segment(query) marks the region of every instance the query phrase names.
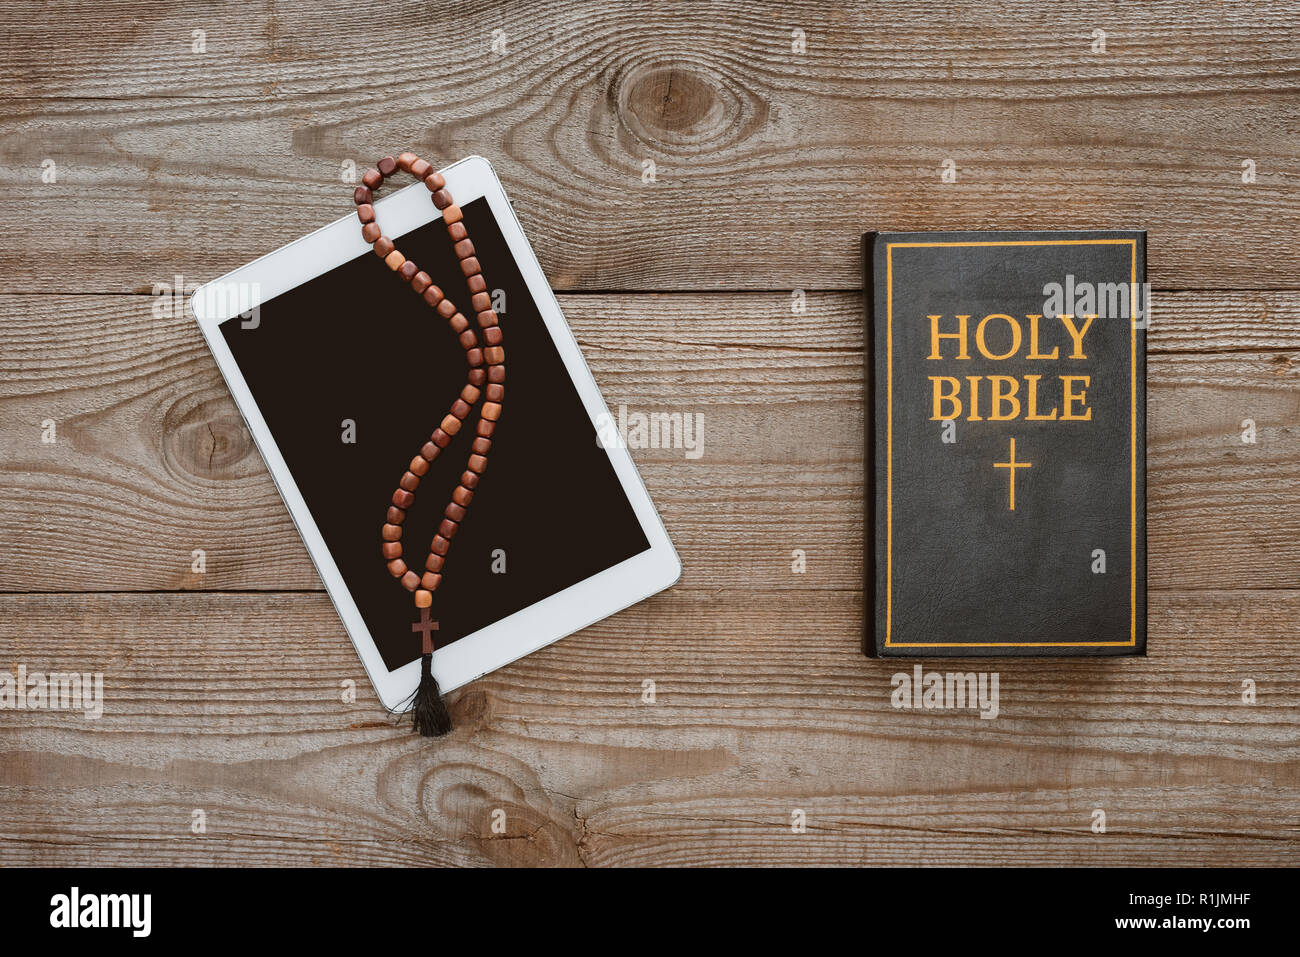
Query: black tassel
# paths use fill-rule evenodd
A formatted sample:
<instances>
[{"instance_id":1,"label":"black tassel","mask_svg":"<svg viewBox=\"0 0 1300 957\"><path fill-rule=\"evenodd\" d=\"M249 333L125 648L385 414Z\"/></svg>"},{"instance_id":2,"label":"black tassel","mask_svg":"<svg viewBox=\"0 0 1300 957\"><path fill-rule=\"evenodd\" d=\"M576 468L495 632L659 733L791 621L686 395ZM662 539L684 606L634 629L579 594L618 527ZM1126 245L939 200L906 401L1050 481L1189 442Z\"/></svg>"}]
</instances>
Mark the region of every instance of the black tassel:
<instances>
[{"instance_id":1,"label":"black tassel","mask_svg":"<svg viewBox=\"0 0 1300 957\"><path fill-rule=\"evenodd\" d=\"M422 736L435 737L444 735L452 729L451 717L443 700L437 683L431 672L431 664L432 654L423 654L421 678L414 696L411 712L414 730Z\"/></svg>"}]
</instances>

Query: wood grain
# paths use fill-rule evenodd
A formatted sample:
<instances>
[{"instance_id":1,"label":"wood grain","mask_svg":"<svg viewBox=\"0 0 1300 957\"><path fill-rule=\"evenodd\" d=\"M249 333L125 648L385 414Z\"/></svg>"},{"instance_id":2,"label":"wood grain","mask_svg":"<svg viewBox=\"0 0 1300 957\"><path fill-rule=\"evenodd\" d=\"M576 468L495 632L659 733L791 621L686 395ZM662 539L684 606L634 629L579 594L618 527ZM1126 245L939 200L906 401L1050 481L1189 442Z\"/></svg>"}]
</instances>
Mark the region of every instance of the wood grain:
<instances>
[{"instance_id":1,"label":"wood grain","mask_svg":"<svg viewBox=\"0 0 1300 957\"><path fill-rule=\"evenodd\" d=\"M401 144L443 163L478 152L495 163L552 284L565 290L819 289L860 287L859 244L864 229L1141 227L1150 230L1150 278L1160 288L1296 288L1300 246L1284 224L1297 220L1300 18L1295 5L1148 3L1135 8L1055 5L1050 18L1031 5L756 3L733 0L704 8L550 0L483 10L476 4L395 2L381 18L365 7L287 3L263 9L122 3L5 4L0 20L0 166L23 226L0 234L0 292L116 292L146 289L179 273L201 283L349 212L343 163L367 164ZM1106 53L1092 52L1094 29L1108 31ZM60 170L56 184L40 179L45 159ZM205 30L205 53L192 52L192 31ZM944 161L956 163L957 182L940 181ZM1255 163L1255 182L1242 183L1244 160ZM795 28L805 31L806 51L793 50ZM642 182L647 161L655 163L655 181Z\"/></svg>"},{"instance_id":2,"label":"wood grain","mask_svg":"<svg viewBox=\"0 0 1300 957\"><path fill-rule=\"evenodd\" d=\"M0 234L0 669L102 671L107 703L98 721L71 712L0 710L0 864L1119 864L1298 864L1300 671L1296 670L1300 567L1300 211L1300 3L952 4L726 0L704 6L562 0L505 3L394 1L383 12L337 2L216 5L21 0L0 5L0 165L11 221ZM459 729L438 745L417 740L383 713L194 323L147 293L160 284L195 286L349 212L344 164L365 165L402 144L443 163L480 152L500 174L611 408L705 413L705 455L688 461L678 449L632 451L686 565L682 585L459 690L451 697ZM906 666L862 658L863 337L860 235L865 229L1147 228L1155 305L1148 378L1149 658L1069 662L999 659L1000 716L891 708L890 675ZM808 552L807 574L791 573L793 547ZM193 548L206 550L206 573L189 572ZM1107 834L1090 832L1096 808L1107 812ZM791 832L793 810L807 813L808 833ZM791 312L794 290L808 290L806 312Z\"/></svg>"},{"instance_id":3,"label":"wood grain","mask_svg":"<svg viewBox=\"0 0 1300 957\"><path fill-rule=\"evenodd\" d=\"M775 602L759 591L676 589L558 643L452 694L457 731L437 745L421 741L386 720L324 594L0 596L0 643L31 669L103 671L107 706L97 722L67 711L7 712L1 727L0 862L292 864L491 863L528 864L885 863L1292 863L1299 859L1293 809L1300 796L1300 684L1291 657L1300 591L1169 592L1152 594L1150 658L1096 661L999 660L1001 714L989 721L971 712L895 710L890 704L891 674L913 667L860 656L861 596L829 602L815 593L788 593ZM792 809L808 813L808 834L791 833ZM195 808L207 811L207 834L189 833ZM1257 682L1258 704L1240 702L1244 678ZM1108 833L1090 833L1092 811L1106 810ZM491 814L505 809L507 833L493 836ZM356 703L341 702L343 680L356 682ZM655 703L641 700L646 678L655 681Z\"/></svg>"},{"instance_id":4,"label":"wood grain","mask_svg":"<svg viewBox=\"0 0 1300 957\"><path fill-rule=\"evenodd\" d=\"M212 589L317 589L320 581L192 319L153 316L158 300L134 296L9 296L0 298L0 587L9 591ZM853 589L862 581L863 384L861 295L816 293L798 316L786 294L567 296L561 302L612 410L702 412L705 450L697 461L672 448L632 451L684 560L686 584L730 587L765 582L770 588ZM1161 296L1155 313L1148 376L1149 575L1151 588L1291 587L1300 577L1300 336L1291 293L1186 293ZM797 546L810 555L807 575L791 575L789 558ZM1234 342L1262 351L1215 353L1194 351ZM41 443L41 423L56 420L58 443ZM1256 421L1258 443L1242 444L1241 422ZM191 573L191 551L206 553L206 573Z\"/></svg>"}]
</instances>

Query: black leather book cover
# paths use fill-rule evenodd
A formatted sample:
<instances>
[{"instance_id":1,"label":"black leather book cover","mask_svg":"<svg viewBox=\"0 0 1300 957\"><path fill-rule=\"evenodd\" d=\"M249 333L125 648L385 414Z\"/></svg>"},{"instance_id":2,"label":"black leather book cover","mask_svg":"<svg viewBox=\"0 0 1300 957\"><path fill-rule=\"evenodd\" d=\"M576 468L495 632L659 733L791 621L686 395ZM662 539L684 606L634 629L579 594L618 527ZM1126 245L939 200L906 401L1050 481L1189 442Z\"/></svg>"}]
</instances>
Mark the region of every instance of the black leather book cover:
<instances>
[{"instance_id":1,"label":"black leather book cover","mask_svg":"<svg viewBox=\"0 0 1300 957\"><path fill-rule=\"evenodd\" d=\"M866 589L869 599L864 651L875 656L1054 656L1146 654L1145 452L1145 332L1150 309L1145 277L1145 233L1133 231L870 233L864 237L866 267L868 427Z\"/></svg>"}]
</instances>

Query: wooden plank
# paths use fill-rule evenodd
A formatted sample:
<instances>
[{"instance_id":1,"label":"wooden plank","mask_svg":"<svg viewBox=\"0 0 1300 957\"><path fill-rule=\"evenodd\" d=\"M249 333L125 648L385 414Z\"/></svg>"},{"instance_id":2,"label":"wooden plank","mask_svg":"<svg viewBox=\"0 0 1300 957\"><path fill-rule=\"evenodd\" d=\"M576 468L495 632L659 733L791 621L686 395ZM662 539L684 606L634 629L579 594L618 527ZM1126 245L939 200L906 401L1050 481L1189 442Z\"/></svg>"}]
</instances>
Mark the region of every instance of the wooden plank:
<instances>
[{"instance_id":1,"label":"wooden plank","mask_svg":"<svg viewBox=\"0 0 1300 957\"><path fill-rule=\"evenodd\" d=\"M1152 595L1150 658L1070 661L999 660L1000 715L987 721L970 712L894 709L890 676L913 665L865 659L858 652L862 597L851 592L832 602L812 593L675 588L453 693L458 729L439 743L425 743L387 721L324 594L193 594L0 596L0 663L7 669L101 671L106 707L98 721L67 711L8 711L0 728L0 864L507 863L511 864L974 863L1212 864L1296 864L1300 859L1293 810L1300 797L1300 679L1291 661L1300 590L1161 592ZM1107 834L1089 831L1095 807L1107 811ZM808 834L791 833L793 809L808 813ZM193 810L206 811L207 834L190 833ZM1245 678L1257 683L1257 704L1240 701ZM490 830L495 809L506 810L506 834ZM340 700L344 680L356 681L356 703ZM645 679L655 681L655 703L642 701Z\"/></svg>"},{"instance_id":2,"label":"wooden plank","mask_svg":"<svg viewBox=\"0 0 1300 957\"><path fill-rule=\"evenodd\" d=\"M766 76L775 87L805 86L849 96L844 85L872 85L893 98L937 94L947 82L960 81L986 97L1010 85L1025 99L1047 99L1106 83L1119 92L1152 92L1188 77L1215 91L1237 92L1235 74L1252 77L1252 90L1291 90L1296 62L1296 4L1275 2L1253 10L1161 0L1132 9L1061 4L1048 16L1023 8L960 1L944 11L918 0L901 0L887 12L841 1L791 0L782 4L724 0L708 9L692 9L656 0L610 5L591 0L506 1L485 18L465 2L394 0L378 18L368 10L338 7L325 17L314 3L283 3L266 9L151 5L145 0L103 0L97 4L16 0L0 9L0 97L110 98L161 95L223 99L250 94L286 96L345 91L375 99L406 92L505 87L513 76L520 96L532 86L555 92L585 73L594 52L607 78L618 65L610 55L646 56L668 46ZM403 69L377 74L376 61L397 54ZM1092 30L1104 22L1107 51L1093 51ZM794 26L806 32L806 56L791 49ZM193 31L204 30L205 50L194 52ZM430 103L455 104L448 96L430 96ZM1044 69L1043 49L1051 47L1050 70ZM689 104L663 103L663 112Z\"/></svg>"},{"instance_id":3,"label":"wooden plank","mask_svg":"<svg viewBox=\"0 0 1300 957\"><path fill-rule=\"evenodd\" d=\"M1010 85L1022 98L1049 98L1103 84L1117 93L1150 93L1190 77L1212 90L1237 93L1236 74L1252 77L1251 91L1293 88L1298 12L1294 3L1264 4L1251 11L1220 5L1161 0L1133 8L1059 4L1048 18L1028 9L961 0L942 10L918 0L901 0L888 11L837 0L793 0L777 4L726 0L700 10L655 0L609 5L590 0L497 3L487 18L466 2L393 0L381 18L364 9L336 6L324 17L316 4L290 0L265 9L151 4L144 0L104 0L91 6L71 0L15 0L0 9L0 97L108 98L155 95L224 98L252 93L279 96L348 91L367 97L397 96L415 90L495 89L519 79L518 96L535 87L554 92L593 71L608 79L618 66L613 53L641 59L671 46L710 62L763 74L774 87L806 86L846 96L867 84L893 98L935 95L955 80L971 88L971 97L993 98ZM1094 52L1092 31L1101 24L1107 33L1105 54ZM806 32L806 55L791 49L795 26ZM192 32L204 30L205 51L195 53ZM403 68L377 74L376 62L400 63ZM428 101L450 109L453 98L430 95ZM507 42L504 51L491 47L499 29ZM659 105L664 112L690 105L675 101ZM1051 70L1044 70L1043 52L1051 47ZM686 98L689 88L663 92Z\"/></svg>"},{"instance_id":4,"label":"wooden plank","mask_svg":"<svg viewBox=\"0 0 1300 957\"><path fill-rule=\"evenodd\" d=\"M1156 352L1251 352L1300 350L1300 294L1280 291L1260 291L1221 293L1198 291L1154 293L1148 337L1148 351Z\"/></svg>"},{"instance_id":5,"label":"wooden plank","mask_svg":"<svg viewBox=\"0 0 1300 957\"><path fill-rule=\"evenodd\" d=\"M319 581L233 402L192 320L154 318L144 297L22 297L0 300L0 309L14 321L0 321L0 423L0 486L0 588L23 590L222 588L319 588ZM811 579L824 589L859 585L860 559L844 547L855 525L861 541L861 321L850 319L844 297L836 299L836 314L848 330L851 343L808 365L809 351L797 343L766 345L783 321L781 312L745 316L703 341L698 317L709 313L708 300L649 298L641 304L637 326L610 320L633 313L615 301L578 298L564 302L612 409L700 411L705 415L704 455L692 461L679 449L636 450L635 455L694 577L719 583L767 579L790 582L790 551L800 545L811 551ZM836 396L852 396L858 399L842 410L844 426L832 435L820 421ZM190 573L192 549L205 549L208 571L201 577ZM40 442L41 422L57 421L58 444ZM781 530L796 516L801 542L789 544ZM41 560L31 557L32 532L43 538ZM810 404L798 401L810 391L826 398ZM657 348L645 349L645 337L664 337ZM774 403L784 410L779 422L768 414Z\"/></svg>"},{"instance_id":6,"label":"wooden plank","mask_svg":"<svg viewBox=\"0 0 1300 957\"><path fill-rule=\"evenodd\" d=\"M188 318L155 318L147 297L0 296L0 590L318 589L319 579L201 337ZM686 584L832 590L860 587L862 564L863 403L861 298L852 294L813 294L804 314L791 315L788 295L565 296L562 304L611 408L704 413L704 455L689 461L679 449L632 451L684 559ZM1162 296L1153 330L1149 374L1149 568L1151 588L1290 587L1300 578L1300 405L1299 328L1287 293L1196 293ZM1234 342L1276 351L1209 354L1182 351ZM789 555L796 546L809 554L808 574L792 575ZM190 572L192 549L205 549L207 570L201 577ZM58 443L41 443L41 423L56 420ZM1256 422L1258 443L1242 444L1241 422Z\"/></svg>"},{"instance_id":7,"label":"wooden plank","mask_svg":"<svg viewBox=\"0 0 1300 957\"><path fill-rule=\"evenodd\" d=\"M859 238L865 229L1142 227L1151 231L1151 279L1160 288L1296 288L1300 248L1284 225L1300 215L1296 189L1300 6L1156 4L1125 10L1056 10L1047 18L1031 6L827 5L804 0L773 7L734 0L699 10L565 0L511 5L487 18L461 4L399 3L378 19L360 7L321 17L315 4L160 10L140 0L107 4L7 4L0 13L0 167L23 226L0 237L0 291L121 292L183 275L202 282L348 212L350 204L339 174L345 161L364 164L400 145L416 147L441 164L478 152L496 164L552 283L563 290L814 289L860 287ZM1092 32L1105 25L1107 52L1093 53ZM206 30L206 53L191 52L192 30ZM57 164L58 183L41 182L43 161ZM940 181L944 161L956 163L957 182ZM794 28L806 31L806 51L792 49ZM504 30L505 52L493 53L493 30ZM1241 182L1245 160L1255 162L1255 182ZM655 182L642 182L645 162L655 162Z\"/></svg>"}]
</instances>

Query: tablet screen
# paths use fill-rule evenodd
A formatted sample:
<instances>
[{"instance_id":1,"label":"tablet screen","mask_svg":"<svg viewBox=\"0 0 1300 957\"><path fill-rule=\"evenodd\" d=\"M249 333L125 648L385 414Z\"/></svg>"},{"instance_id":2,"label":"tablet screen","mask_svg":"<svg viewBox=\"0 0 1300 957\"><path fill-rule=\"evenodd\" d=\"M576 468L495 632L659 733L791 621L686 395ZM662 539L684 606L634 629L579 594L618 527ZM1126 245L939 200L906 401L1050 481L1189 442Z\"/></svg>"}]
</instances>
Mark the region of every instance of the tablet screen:
<instances>
[{"instance_id":1,"label":"tablet screen","mask_svg":"<svg viewBox=\"0 0 1300 957\"><path fill-rule=\"evenodd\" d=\"M366 254L262 304L256 323L233 317L219 328L390 672L419 657L420 643L410 626L418 617L411 595L390 575L381 553L381 528L397 482L466 383L465 353L444 321L372 252ZM500 318L507 369L503 407L481 482L448 553L433 608L440 648L649 549L647 540L485 199L464 206L465 221ZM403 560L422 574L428 548L470 453L478 407L423 477L404 523ZM469 293L440 218L395 240L473 322Z\"/></svg>"}]
</instances>

